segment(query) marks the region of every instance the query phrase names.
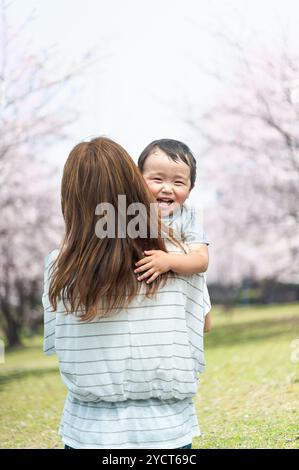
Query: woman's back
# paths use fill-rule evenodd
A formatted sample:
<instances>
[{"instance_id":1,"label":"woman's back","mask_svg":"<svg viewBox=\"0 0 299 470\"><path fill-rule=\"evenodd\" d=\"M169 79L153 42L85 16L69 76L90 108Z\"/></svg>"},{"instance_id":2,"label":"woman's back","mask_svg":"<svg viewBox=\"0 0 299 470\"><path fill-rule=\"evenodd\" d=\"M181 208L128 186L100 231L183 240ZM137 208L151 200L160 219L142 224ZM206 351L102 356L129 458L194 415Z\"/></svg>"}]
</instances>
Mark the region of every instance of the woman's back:
<instances>
[{"instance_id":1,"label":"woman's back","mask_svg":"<svg viewBox=\"0 0 299 470\"><path fill-rule=\"evenodd\" d=\"M202 372L204 368L203 341L203 332L204 316L210 309L210 301L203 273L189 276L178 276L168 280L167 284L159 289L153 298L146 298L143 288L127 308L107 317L97 318L89 322L82 322L78 316L72 314L66 315L63 303L59 301L56 313L52 313L48 298L48 284L46 281L43 301L45 312L45 339L44 350L46 354L57 353L59 359L62 378L73 396L83 401L102 401L115 402L130 399L139 399L158 398L164 400L175 398L180 400L195 395L197 390L197 372ZM45 279L48 280L48 269L59 251L54 251L47 257Z\"/></svg>"},{"instance_id":2,"label":"woman's back","mask_svg":"<svg viewBox=\"0 0 299 470\"><path fill-rule=\"evenodd\" d=\"M57 353L62 378L68 389L60 430L64 444L76 448L176 448L191 443L192 437L200 433L192 399L197 391L197 373L204 369L203 342L204 315L211 309L204 275L180 276L164 273L150 285L139 283L134 273L134 266L146 249L167 251L166 242L171 250L183 250L171 236L166 240L162 235L163 229L151 206L153 199L132 159L122 147L109 139L99 138L77 145L71 152L64 167L61 196L62 211L65 222L65 234L60 250L55 250L46 258L43 302L45 313L45 331L44 350L46 354ZM119 233L122 222L133 230ZM124 196L126 201L124 206L118 204L119 196ZM106 234L106 223L116 235ZM135 219L135 211L137 203L140 213ZM106 211L107 207L113 207L112 215ZM105 229L98 233L98 224Z\"/></svg>"},{"instance_id":3,"label":"woman's back","mask_svg":"<svg viewBox=\"0 0 299 470\"><path fill-rule=\"evenodd\" d=\"M46 257L45 282L43 301L45 312L45 331L44 350L45 354L57 353L62 378L69 391L65 403L59 431L64 443L73 448L115 448L172 449L181 447L192 441L193 437L201 435L192 398L197 394L197 372L204 370L203 339L203 319L211 307L204 275L181 276L168 280L167 284L159 289L154 298L148 299L141 291L127 310L120 311L111 317L96 319L91 322L81 322L74 314L65 315L63 304L59 301L57 313L52 313L47 293L49 267L58 254L58 249Z\"/></svg>"}]
</instances>

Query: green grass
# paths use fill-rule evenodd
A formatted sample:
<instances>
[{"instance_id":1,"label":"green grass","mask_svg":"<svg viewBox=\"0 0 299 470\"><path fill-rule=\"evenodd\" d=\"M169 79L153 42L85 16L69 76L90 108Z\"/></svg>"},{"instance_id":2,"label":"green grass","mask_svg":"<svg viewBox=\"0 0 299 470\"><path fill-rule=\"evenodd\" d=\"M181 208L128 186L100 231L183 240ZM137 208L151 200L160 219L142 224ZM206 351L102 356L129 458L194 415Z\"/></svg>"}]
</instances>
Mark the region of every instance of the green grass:
<instances>
[{"instance_id":1,"label":"green grass","mask_svg":"<svg viewBox=\"0 0 299 470\"><path fill-rule=\"evenodd\" d=\"M280 306L245 308L239 308L230 313L224 313L213 307L213 330L206 336L205 343L207 368L201 379L201 387L195 400L202 436L193 440L193 448L299 448L299 363L291 362L292 341L299 338L299 303ZM0 365L0 413L1 427L0 448L62 448L57 431L66 393L57 369L57 360L55 356L43 357L41 350L42 339L36 336L33 340L26 340L25 348L8 352L5 363Z\"/></svg>"},{"instance_id":2,"label":"green grass","mask_svg":"<svg viewBox=\"0 0 299 470\"><path fill-rule=\"evenodd\" d=\"M201 379L201 387L196 398L196 404L202 435L193 442L194 448L299 448L299 363L291 362L291 342L299 337L299 304L291 304L280 306L236 309L233 313L227 314L214 312L214 327L212 332L207 335L205 343L207 368Z\"/></svg>"}]
</instances>

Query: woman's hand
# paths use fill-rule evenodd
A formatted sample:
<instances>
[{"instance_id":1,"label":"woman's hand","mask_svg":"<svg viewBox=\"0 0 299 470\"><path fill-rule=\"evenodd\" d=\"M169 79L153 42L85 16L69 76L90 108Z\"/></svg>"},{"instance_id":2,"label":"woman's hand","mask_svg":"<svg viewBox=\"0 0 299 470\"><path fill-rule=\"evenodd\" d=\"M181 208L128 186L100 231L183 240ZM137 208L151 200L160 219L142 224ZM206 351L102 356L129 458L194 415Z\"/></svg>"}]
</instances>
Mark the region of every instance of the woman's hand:
<instances>
[{"instance_id":1,"label":"woman's hand","mask_svg":"<svg viewBox=\"0 0 299 470\"><path fill-rule=\"evenodd\" d=\"M159 275L170 270L171 269L170 264L171 255L161 250L151 250L143 252L147 256L135 263L136 268L134 271L135 274L144 273L137 276L138 281L141 281L147 278L149 278L146 282L149 284L155 280Z\"/></svg>"}]
</instances>

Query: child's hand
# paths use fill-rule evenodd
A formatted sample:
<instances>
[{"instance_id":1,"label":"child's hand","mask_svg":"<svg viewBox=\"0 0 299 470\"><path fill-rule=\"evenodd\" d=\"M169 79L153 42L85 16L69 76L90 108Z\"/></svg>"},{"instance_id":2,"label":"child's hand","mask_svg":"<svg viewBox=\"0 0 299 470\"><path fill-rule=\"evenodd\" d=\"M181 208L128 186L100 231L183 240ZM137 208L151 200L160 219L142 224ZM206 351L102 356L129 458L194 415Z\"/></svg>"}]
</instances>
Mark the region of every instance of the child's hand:
<instances>
[{"instance_id":1,"label":"child's hand","mask_svg":"<svg viewBox=\"0 0 299 470\"><path fill-rule=\"evenodd\" d=\"M165 252L161 250L151 250L147 251L144 251L146 257L141 259L134 265L138 268L134 270L134 273L145 273L136 278L141 281L149 277L151 277L146 281L148 284L152 282L161 274L170 270L170 254Z\"/></svg>"}]
</instances>

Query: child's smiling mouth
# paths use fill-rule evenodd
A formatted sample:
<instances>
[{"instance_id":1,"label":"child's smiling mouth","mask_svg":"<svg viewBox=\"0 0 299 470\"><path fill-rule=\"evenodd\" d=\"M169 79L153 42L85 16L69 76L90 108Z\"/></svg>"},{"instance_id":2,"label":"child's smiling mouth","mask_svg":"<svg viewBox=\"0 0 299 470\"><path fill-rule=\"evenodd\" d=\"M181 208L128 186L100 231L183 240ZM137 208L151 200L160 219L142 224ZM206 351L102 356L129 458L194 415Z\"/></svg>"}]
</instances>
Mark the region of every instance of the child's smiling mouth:
<instances>
[{"instance_id":1,"label":"child's smiling mouth","mask_svg":"<svg viewBox=\"0 0 299 470\"><path fill-rule=\"evenodd\" d=\"M157 201L160 208L168 208L175 202L174 199L168 198L156 198L156 202Z\"/></svg>"}]
</instances>

